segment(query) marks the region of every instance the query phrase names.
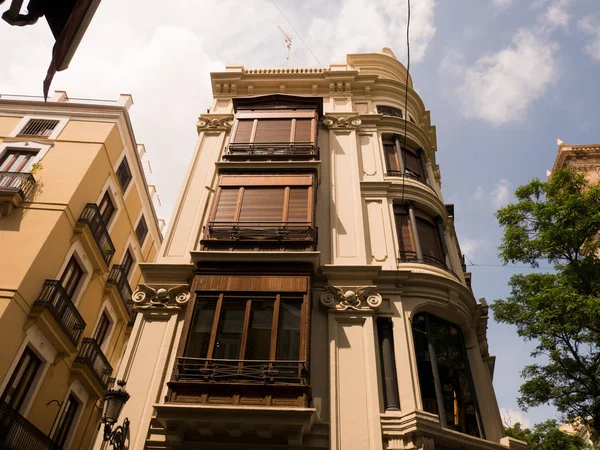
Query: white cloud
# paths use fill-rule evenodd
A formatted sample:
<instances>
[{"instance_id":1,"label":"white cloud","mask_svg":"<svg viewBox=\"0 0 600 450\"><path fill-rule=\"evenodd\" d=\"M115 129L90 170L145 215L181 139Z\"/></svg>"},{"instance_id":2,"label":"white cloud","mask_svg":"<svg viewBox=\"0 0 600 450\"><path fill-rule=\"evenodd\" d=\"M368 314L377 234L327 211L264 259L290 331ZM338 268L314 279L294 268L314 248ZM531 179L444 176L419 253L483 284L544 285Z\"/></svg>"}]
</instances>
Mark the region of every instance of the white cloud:
<instances>
[{"instance_id":1,"label":"white cloud","mask_svg":"<svg viewBox=\"0 0 600 450\"><path fill-rule=\"evenodd\" d=\"M536 100L542 96L550 84L558 78L558 66L554 54L557 49L557 45L541 35L537 35L527 30L519 30L510 45L496 53L479 58L473 65L465 69L463 83L458 89L458 94L465 116L484 120L496 125L523 120L527 108Z\"/></svg>"},{"instance_id":2,"label":"white cloud","mask_svg":"<svg viewBox=\"0 0 600 450\"><path fill-rule=\"evenodd\" d=\"M342 60L347 53L366 52L377 52L383 47L391 47L400 61L406 58L406 33L407 9L393 0L349 0L342 3L339 11L332 11L328 17L321 16L312 20L307 36L310 46L320 50L316 51L326 60ZM436 33L434 21L435 0L412 0L411 7L410 40L412 61L423 61L429 43Z\"/></svg>"},{"instance_id":3,"label":"white cloud","mask_svg":"<svg viewBox=\"0 0 600 450\"><path fill-rule=\"evenodd\" d=\"M500 412L502 420L504 425L509 427L513 426L517 423L520 423L522 428L528 428L532 425L527 417L522 411L513 409L500 408Z\"/></svg>"},{"instance_id":4,"label":"white cloud","mask_svg":"<svg viewBox=\"0 0 600 450\"><path fill-rule=\"evenodd\" d=\"M556 0L551 2L541 20L542 24L550 28L567 28L569 22L570 16L566 9L570 2L570 0Z\"/></svg>"},{"instance_id":5,"label":"white cloud","mask_svg":"<svg viewBox=\"0 0 600 450\"><path fill-rule=\"evenodd\" d=\"M465 238L460 240L460 247L463 254L465 254L468 259L472 259L476 258L475 254L477 250L483 247L484 241L477 239L473 239Z\"/></svg>"},{"instance_id":6,"label":"white cloud","mask_svg":"<svg viewBox=\"0 0 600 450\"><path fill-rule=\"evenodd\" d=\"M594 60L600 62L600 21L597 16L587 16L579 21L578 26L579 29L589 36L590 39L583 49L584 53Z\"/></svg>"},{"instance_id":7,"label":"white cloud","mask_svg":"<svg viewBox=\"0 0 600 450\"><path fill-rule=\"evenodd\" d=\"M493 5L497 7L505 7L511 4L512 2L512 0L493 0Z\"/></svg>"},{"instance_id":8,"label":"white cloud","mask_svg":"<svg viewBox=\"0 0 600 450\"><path fill-rule=\"evenodd\" d=\"M482 186L478 185L475 191L472 196L472 198L473 200L478 202L484 200L485 196L485 191Z\"/></svg>"},{"instance_id":9,"label":"white cloud","mask_svg":"<svg viewBox=\"0 0 600 450\"><path fill-rule=\"evenodd\" d=\"M512 185L509 181L505 179L501 179L497 184L494 190L490 194L491 205L495 209L502 207L509 203L511 193L510 189Z\"/></svg>"}]
</instances>

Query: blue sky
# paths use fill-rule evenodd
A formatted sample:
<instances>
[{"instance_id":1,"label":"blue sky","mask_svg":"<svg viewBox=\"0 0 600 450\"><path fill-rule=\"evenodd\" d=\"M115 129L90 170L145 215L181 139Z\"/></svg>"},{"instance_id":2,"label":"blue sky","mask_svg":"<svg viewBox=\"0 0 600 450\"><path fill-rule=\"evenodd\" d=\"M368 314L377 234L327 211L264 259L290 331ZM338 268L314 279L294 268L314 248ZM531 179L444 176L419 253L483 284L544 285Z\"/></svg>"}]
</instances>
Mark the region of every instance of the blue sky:
<instances>
[{"instance_id":1,"label":"blue sky","mask_svg":"<svg viewBox=\"0 0 600 450\"><path fill-rule=\"evenodd\" d=\"M557 154L556 137L569 144L600 143L600 92L598 85L600 65L600 6L596 0L412 0L411 45L411 70L415 87L431 113L432 123L437 126L438 150L445 200L455 204L455 223L463 250L472 262L473 286L477 298L486 297L489 302L508 295L507 282L515 268L476 266L499 264L495 252L502 236L492 213L511 199L514 189L535 176L544 179ZM251 67L284 66L286 52L278 24L294 37L289 66L326 66L352 52L376 52L386 45L405 63L406 0L307 0L303 2L275 0L315 55L318 63L270 0L209 0L201 2L177 0L150 9L143 0L103 0L70 68L54 77L53 89L67 90L71 97L115 99L119 93L132 93L135 103L130 112L138 142L145 143L153 170L148 179L157 186L162 202L158 213L168 220L196 141L195 120L210 104L211 95L208 72L223 70L225 65L235 63ZM43 21L33 27L18 30L0 22L0 42L18 42L18 46L0 45L0 93L40 94L52 46L51 35ZM514 328L489 322L490 351L497 356L494 385L501 408L509 409L510 421L525 419L529 425L556 414L551 407L538 408L523 416L516 405L520 369L529 362L530 345L519 340Z\"/></svg>"}]
</instances>

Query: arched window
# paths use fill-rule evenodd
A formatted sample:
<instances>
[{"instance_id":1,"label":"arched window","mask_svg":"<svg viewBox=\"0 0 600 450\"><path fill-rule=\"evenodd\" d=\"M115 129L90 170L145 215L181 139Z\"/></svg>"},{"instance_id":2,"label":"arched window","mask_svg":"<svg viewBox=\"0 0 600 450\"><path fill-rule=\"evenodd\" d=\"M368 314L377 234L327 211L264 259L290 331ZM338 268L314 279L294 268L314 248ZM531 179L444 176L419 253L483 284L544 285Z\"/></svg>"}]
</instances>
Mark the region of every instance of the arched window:
<instances>
[{"instance_id":1,"label":"arched window","mask_svg":"<svg viewBox=\"0 0 600 450\"><path fill-rule=\"evenodd\" d=\"M432 216L423 211L416 208L412 204L402 205L395 204L394 211L398 239L400 250L399 259L403 262L415 261L447 268L446 258L447 250L443 239L443 234L439 220L434 219Z\"/></svg>"},{"instance_id":2,"label":"arched window","mask_svg":"<svg viewBox=\"0 0 600 450\"><path fill-rule=\"evenodd\" d=\"M484 438L482 427L462 333L458 326L427 313L420 313L415 315L412 321L413 334L423 408L427 412L439 415L442 426L474 436Z\"/></svg>"}]
</instances>

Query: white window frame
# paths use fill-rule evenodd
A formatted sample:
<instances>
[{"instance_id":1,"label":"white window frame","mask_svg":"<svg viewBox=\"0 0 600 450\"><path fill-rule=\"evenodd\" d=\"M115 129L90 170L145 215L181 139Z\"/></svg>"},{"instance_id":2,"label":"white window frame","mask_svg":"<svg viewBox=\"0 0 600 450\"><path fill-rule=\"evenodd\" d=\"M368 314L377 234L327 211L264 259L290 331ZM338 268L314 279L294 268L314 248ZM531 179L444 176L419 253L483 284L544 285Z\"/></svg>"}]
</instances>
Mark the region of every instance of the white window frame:
<instances>
[{"instance_id":1,"label":"white window frame","mask_svg":"<svg viewBox=\"0 0 600 450\"><path fill-rule=\"evenodd\" d=\"M79 380L74 380L69 386L61 404L61 406L56 416L56 420L49 435L52 436L58 426L58 420L62 414L67 400L72 393L80 403L80 407L75 416L70 430L67 435L64 446L65 449L70 447L71 442L75 435L88 401L89 401L89 394Z\"/></svg>"},{"instance_id":2,"label":"white window frame","mask_svg":"<svg viewBox=\"0 0 600 450\"><path fill-rule=\"evenodd\" d=\"M109 176L103 187L99 196L96 202L96 205L99 205L105 193L108 192L111 199L115 208L115 211L111 219L108 224L106 224L107 229L109 233L116 222L120 213L124 208L124 200L120 200L123 198L118 194L121 192L120 188L113 178Z\"/></svg>"},{"instance_id":3,"label":"white window frame","mask_svg":"<svg viewBox=\"0 0 600 450\"><path fill-rule=\"evenodd\" d=\"M104 341L100 347L103 353L106 354L105 350L106 350L111 339L114 331L118 322L117 314L112 306L109 299L105 299L100 309L95 322L91 336L92 337L94 336L99 323L103 313L105 312L110 321L110 325Z\"/></svg>"},{"instance_id":4,"label":"white window frame","mask_svg":"<svg viewBox=\"0 0 600 450\"><path fill-rule=\"evenodd\" d=\"M35 324L26 331L25 338L0 386L0 392L4 392L6 387L26 347L28 347L41 359L41 364L37 374L19 412L22 416L27 417L40 388L49 368L55 360L57 355L57 351L39 328Z\"/></svg>"},{"instance_id":5,"label":"white window frame","mask_svg":"<svg viewBox=\"0 0 600 450\"><path fill-rule=\"evenodd\" d=\"M117 163L113 166L113 171L115 175L116 182L123 197L124 198L127 196L135 182L136 181L132 167L131 160L127 156L127 151L126 147L122 150L121 154L117 160ZM125 191L122 190L117 176L117 171L123 159L126 159L129 166L130 171L131 175L131 179Z\"/></svg>"},{"instance_id":6,"label":"white window frame","mask_svg":"<svg viewBox=\"0 0 600 450\"><path fill-rule=\"evenodd\" d=\"M59 122L56 126L52 132L46 139L55 140L63 130L70 119L70 117L59 116L29 115L25 115L9 135L11 137L17 137L27 124L30 120L34 119L53 120L58 120Z\"/></svg>"},{"instance_id":7,"label":"white window frame","mask_svg":"<svg viewBox=\"0 0 600 450\"><path fill-rule=\"evenodd\" d=\"M66 268L69 261L74 256L84 272L84 274L71 299L72 303L77 306L91 279L94 272L94 269L85 251L81 241L77 241L72 244L57 275L56 280L60 280L61 276Z\"/></svg>"},{"instance_id":8,"label":"white window frame","mask_svg":"<svg viewBox=\"0 0 600 450\"><path fill-rule=\"evenodd\" d=\"M17 142L6 141L0 144L0 161L5 153L11 150L22 150L30 152L37 151L36 156L26 165L22 171L23 173L32 171L33 165L41 161L53 144L47 143L43 143L33 140L26 140L22 141L15 141Z\"/></svg>"}]
</instances>

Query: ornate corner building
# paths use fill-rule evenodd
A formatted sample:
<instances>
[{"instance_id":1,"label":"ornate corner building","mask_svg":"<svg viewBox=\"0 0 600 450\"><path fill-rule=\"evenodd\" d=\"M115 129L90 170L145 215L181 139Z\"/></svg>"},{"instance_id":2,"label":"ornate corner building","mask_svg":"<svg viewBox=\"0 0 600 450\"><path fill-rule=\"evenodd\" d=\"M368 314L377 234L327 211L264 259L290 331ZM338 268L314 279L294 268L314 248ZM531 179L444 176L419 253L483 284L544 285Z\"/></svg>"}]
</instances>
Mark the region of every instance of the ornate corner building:
<instances>
[{"instance_id":1,"label":"ornate corner building","mask_svg":"<svg viewBox=\"0 0 600 450\"><path fill-rule=\"evenodd\" d=\"M554 164L553 171L561 168L570 167L574 172L583 173L588 181L592 183L600 181L600 144L594 144L572 145L566 144L559 139L557 140L558 148L558 153Z\"/></svg>"},{"instance_id":2,"label":"ornate corner building","mask_svg":"<svg viewBox=\"0 0 600 450\"><path fill-rule=\"evenodd\" d=\"M130 449L312 449L371 450L523 449L525 444L505 437L492 384L494 361L486 346L487 306L474 299L454 230L452 205L444 205L436 159L436 132L428 113L408 78L408 108L404 109L406 70L386 48L382 53L348 55L346 63L322 68L247 69L239 65L211 75L214 100L208 113L199 116L197 145L168 232L155 262L141 265L144 281L133 296L139 314L116 377L126 379L131 398L121 414L131 422Z\"/></svg>"},{"instance_id":3,"label":"ornate corner building","mask_svg":"<svg viewBox=\"0 0 600 450\"><path fill-rule=\"evenodd\" d=\"M43 97L0 95L0 264L0 448L19 450L88 449L94 439L102 413L100 401L109 387L134 322L132 288L141 282L138 262L154 261L162 240L150 192L142 168L140 156L145 147L136 144L128 112L133 99L125 94L116 101L69 98L65 92L57 92L46 103Z\"/></svg>"}]
</instances>

